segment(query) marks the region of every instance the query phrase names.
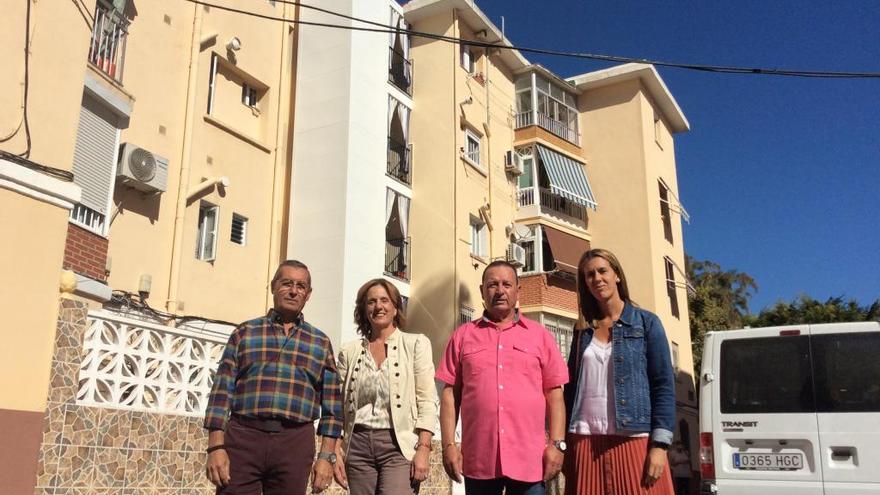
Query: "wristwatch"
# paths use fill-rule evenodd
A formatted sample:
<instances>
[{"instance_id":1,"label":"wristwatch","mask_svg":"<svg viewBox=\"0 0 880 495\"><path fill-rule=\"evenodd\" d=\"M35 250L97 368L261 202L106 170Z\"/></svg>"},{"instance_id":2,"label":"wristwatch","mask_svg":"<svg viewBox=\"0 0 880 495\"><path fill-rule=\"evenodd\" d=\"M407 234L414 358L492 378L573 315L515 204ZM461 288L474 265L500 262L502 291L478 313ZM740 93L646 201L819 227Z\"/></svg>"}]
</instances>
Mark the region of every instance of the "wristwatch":
<instances>
[{"instance_id":1,"label":"wristwatch","mask_svg":"<svg viewBox=\"0 0 880 495\"><path fill-rule=\"evenodd\" d=\"M329 452L331 453L325 452L319 452L316 459L328 461L331 465L335 465L337 461L337 457L335 453Z\"/></svg>"},{"instance_id":2,"label":"wristwatch","mask_svg":"<svg viewBox=\"0 0 880 495\"><path fill-rule=\"evenodd\" d=\"M564 453L567 449L567 445L565 441L560 439L561 440L554 440L551 442L553 446L559 450L559 451Z\"/></svg>"},{"instance_id":3,"label":"wristwatch","mask_svg":"<svg viewBox=\"0 0 880 495\"><path fill-rule=\"evenodd\" d=\"M669 444L657 441L651 441L649 447L652 448L660 448L660 449L668 451L670 447L670 445Z\"/></svg>"}]
</instances>

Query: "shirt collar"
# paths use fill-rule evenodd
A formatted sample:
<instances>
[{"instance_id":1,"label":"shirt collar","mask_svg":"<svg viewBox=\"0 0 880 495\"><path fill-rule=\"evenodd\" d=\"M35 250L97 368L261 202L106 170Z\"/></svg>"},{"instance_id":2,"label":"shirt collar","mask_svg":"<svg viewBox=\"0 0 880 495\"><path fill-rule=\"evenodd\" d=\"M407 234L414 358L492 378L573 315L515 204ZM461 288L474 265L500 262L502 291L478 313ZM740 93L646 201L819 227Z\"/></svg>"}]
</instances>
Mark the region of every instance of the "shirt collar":
<instances>
[{"instance_id":1,"label":"shirt collar","mask_svg":"<svg viewBox=\"0 0 880 495\"><path fill-rule=\"evenodd\" d=\"M273 308L267 312L266 318L275 323L282 324L282 318L280 314ZM297 327L301 326L304 322L304 316L302 311L298 316L293 322Z\"/></svg>"},{"instance_id":2,"label":"shirt collar","mask_svg":"<svg viewBox=\"0 0 880 495\"><path fill-rule=\"evenodd\" d=\"M628 326L632 326L632 322L635 315L635 309L631 302L625 301L624 307L622 312L618 320L619 322L624 324Z\"/></svg>"},{"instance_id":3,"label":"shirt collar","mask_svg":"<svg viewBox=\"0 0 880 495\"><path fill-rule=\"evenodd\" d=\"M480 319L480 323L483 324L491 325L495 326L497 324L489 318L488 312L485 309ZM514 310L514 318L511 326L518 324L526 325L521 321L519 308Z\"/></svg>"}]
</instances>

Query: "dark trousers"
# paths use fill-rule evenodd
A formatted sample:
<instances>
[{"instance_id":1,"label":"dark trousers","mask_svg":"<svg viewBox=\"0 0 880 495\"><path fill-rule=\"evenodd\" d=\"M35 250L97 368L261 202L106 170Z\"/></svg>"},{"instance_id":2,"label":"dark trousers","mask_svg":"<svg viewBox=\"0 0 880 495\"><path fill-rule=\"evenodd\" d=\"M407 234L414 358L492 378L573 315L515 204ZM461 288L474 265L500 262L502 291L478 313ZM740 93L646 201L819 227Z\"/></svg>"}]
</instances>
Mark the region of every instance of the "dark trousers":
<instances>
[{"instance_id":1,"label":"dark trousers","mask_svg":"<svg viewBox=\"0 0 880 495\"><path fill-rule=\"evenodd\" d=\"M467 495L501 495L502 491L506 495L545 495L545 486L543 481L533 482L525 482L513 480L507 477L491 479L475 479L465 477L465 491Z\"/></svg>"},{"instance_id":2,"label":"dark trousers","mask_svg":"<svg viewBox=\"0 0 880 495\"><path fill-rule=\"evenodd\" d=\"M309 423L275 432L266 432L243 424L233 417L227 424L224 441L230 461L230 485L217 489L217 495L305 495L315 454L315 432L313 424Z\"/></svg>"}]
</instances>

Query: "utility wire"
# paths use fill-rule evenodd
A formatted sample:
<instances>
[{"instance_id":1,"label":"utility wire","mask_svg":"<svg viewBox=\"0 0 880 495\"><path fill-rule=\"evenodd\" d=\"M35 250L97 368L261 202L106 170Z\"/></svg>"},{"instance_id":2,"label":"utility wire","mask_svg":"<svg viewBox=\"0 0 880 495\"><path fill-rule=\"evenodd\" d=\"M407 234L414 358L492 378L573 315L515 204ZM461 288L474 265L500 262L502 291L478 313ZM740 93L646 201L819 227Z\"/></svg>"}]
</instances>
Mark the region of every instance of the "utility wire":
<instances>
[{"instance_id":1,"label":"utility wire","mask_svg":"<svg viewBox=\"0 0 880 495\"><path fill-rule=\"evenodd\" d=\"M282 18L215 4L201 0L184 0L191 3L258 18L277 21L287 22L292 24L367 32L388 33L399 33L456 44L487 48L493 48L545 55L623 63L640 63L658 66L706 72L734 74L772 75L777 76L819 78L880 78L880 72L797 70L769 68L725 66L679 63L637 58L535 48L470 40L401 28L393 28L381 23L355 17L291 0L275 0L278 2L318 11L350 20L379 27L375 28L334 24Z\"/></svg>"}]
</instances>

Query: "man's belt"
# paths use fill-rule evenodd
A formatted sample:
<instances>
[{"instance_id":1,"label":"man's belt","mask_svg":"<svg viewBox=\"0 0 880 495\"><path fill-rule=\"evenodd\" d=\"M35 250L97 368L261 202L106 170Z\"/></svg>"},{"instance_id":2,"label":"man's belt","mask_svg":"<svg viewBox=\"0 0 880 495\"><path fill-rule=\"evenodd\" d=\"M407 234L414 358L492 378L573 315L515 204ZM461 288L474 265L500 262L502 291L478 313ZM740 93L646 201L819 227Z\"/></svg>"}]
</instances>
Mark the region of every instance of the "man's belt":
<instances>
[{"instance_id":1,"label":"man's belt","mask_svg":"<svg viewBox=\"0 0 880 495\"><path fill-rule=\"evenodd\" d=\"M280 418L263 418L246 416L236 413L232 413L232 419L242 425L265 432L270 432L274 433L289 429L297 428L312 423L310 422L301 422Z\"/></svg>"}]
</instances>

